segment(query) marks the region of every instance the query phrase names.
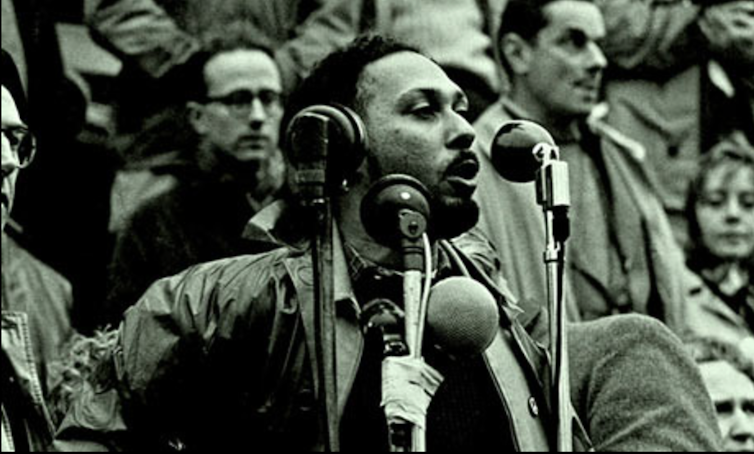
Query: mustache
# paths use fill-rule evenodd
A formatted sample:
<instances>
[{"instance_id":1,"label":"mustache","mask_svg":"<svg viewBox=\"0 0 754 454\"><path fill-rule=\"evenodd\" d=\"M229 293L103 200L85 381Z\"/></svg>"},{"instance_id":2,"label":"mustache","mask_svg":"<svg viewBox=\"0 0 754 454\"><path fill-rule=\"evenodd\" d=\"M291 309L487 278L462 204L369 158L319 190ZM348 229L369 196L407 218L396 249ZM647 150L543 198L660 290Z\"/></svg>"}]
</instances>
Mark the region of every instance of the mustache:
<instances>
[{"instance_id":1,"label":"mustache","mask_svg":"<svg viewBox=\"0 0 754 454\"><path fill-rule=\"evenodd\" d=\"M445 172L446 176L461 176L467 178L474 178L478 173L480 169L480 162L476 153L469 149L467 149L460 152L456 158L452 161Z\"/></svg>"}]
</instances>

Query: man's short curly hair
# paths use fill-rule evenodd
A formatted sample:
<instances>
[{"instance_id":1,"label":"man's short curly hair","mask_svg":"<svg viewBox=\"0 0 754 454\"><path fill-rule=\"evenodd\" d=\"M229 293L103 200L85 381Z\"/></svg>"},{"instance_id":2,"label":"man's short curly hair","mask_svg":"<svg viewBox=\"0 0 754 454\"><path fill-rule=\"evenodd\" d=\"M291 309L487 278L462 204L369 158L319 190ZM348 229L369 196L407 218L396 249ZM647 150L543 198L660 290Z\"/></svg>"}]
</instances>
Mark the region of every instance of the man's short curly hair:
<instances>
[{"instance_id":1,"label":"man's short curly hair","mask_svg":"<svg viewBox=\"0 0 754 454\"><path fill-rule=\"evenodd\" d=\"M422 54L418 49L392 39L378 35L364 35L357 38L347 46L330 54L317 64L309 75L293 92L286 107L286 112L281 124L281 131L286 131L288 125L295 114L310 106L321 104L339 104L350 108L357 113L363 113L362 107L367 100L360 97L359 87L364 70L369 64L390 55L401 52L412 52Z\"/></svg>"}]
</instances>

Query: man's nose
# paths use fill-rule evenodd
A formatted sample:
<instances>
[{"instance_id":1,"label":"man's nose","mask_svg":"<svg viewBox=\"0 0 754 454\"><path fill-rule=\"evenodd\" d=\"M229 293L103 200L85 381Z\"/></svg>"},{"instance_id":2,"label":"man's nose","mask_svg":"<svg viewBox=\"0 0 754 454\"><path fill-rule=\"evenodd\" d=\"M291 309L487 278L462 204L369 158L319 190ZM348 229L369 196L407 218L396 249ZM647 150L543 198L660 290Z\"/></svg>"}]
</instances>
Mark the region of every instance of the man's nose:
<instances>
[{"instance_id":1,"label":"man's nose","mask_svg":"<svg viewBox=\"0 0 754 454\"><path fill-rule=\"evenodd\" d=\"M476 134L474 129L467 119L457 112L453 112L451 122L451 126L449 134L448 146L452 149L459 149L463 150L471 148L472 145L475 139Z\"/></svg>"},{"instance_id":2,"label":"man's nose","mask_svg":"<svg viewBox=\"0 0 754 454\"><path fill-rule=\"evenodd\" d=\"M738 408L732 416L732 418L729 435L730 439L734 440L738 445L747 446L752 449L754 449L754 416Z\"/></svg>"},{"instance_id":3,"label":"man's nose","mask_svg":"<svg viewBox=\"0 0 754 454\"><path fill-rule=\"evenodd\" d=\"M251 103L251 107L248 120L253 125L261 125L267 118L267 112L266 108L262 102L259 98L254 98Z\"/></svg>"},{"instance_id":4,"label":"man's nose","mask_svg":"<svg viewBox=\"0 0 754 454\"><path fill-rule=\"evenodd\" d=\"M588 46L587 55L589 69L593 71L602 71L607 67L608 63L607 59L603 51L599 45L594 42L592 42L587 45Z\"/></svg>"}]
</instances>

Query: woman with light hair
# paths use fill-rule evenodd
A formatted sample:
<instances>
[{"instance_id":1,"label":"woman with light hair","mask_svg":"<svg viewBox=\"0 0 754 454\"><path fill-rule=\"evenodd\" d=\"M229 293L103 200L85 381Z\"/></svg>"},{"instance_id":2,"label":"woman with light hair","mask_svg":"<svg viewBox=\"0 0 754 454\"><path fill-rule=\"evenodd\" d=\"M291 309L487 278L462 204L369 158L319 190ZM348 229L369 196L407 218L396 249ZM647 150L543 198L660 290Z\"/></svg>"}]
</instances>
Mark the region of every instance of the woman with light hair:
<instances>
[{"instance_id":1,"label":"woman with light hair","mask_svg":"<svg viewBox=\"0 0 754 454\"><path fill-rule=\"evenodd\" d=\"M754 357L754 251L754 148L741 136L734 136L712 148L702 159L699 172L691 185L687 206L690 242L688 253L688 266L698 274L705 285L693 290L689 304L689 319L691 331L698 335L715 337L735 344Z\"/></svg>"}]
</instances>

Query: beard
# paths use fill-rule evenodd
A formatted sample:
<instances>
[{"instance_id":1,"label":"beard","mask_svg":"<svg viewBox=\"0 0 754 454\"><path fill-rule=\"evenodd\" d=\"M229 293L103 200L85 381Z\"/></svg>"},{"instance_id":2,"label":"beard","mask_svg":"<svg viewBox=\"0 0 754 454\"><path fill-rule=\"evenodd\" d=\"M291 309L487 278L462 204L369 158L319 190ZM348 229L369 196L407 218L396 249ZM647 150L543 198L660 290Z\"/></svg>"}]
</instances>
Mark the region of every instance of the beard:
<instances>
[{"instance_id":1,"label":"beard","mask_svg":"<svg viewBox=\"0 0 754 454\"><path fill-rule=\"evenodd\" d=\"M480 209L477 203L472 199L448 198L436 195L430 202L431 210L431 219L429 225L429 236L434 239L452 239L464 233L472 228L477 224L480 214Z\"/></svg>"},{"instance_id":2,"label":"beard","mask_svg":"<svg viewBox=\"0 0 754 454\"><path fill-rule=\"evenodd\" d=\"M477 224L480 214L480 209L476 201L468 194L459 194L442 182L430 185L425 182L421 175L411 175L411 172L395 171L381 164L371 153L367 153L366 158L368 163L367 172L371 184L388 175L395 174L408 174L426 185L429 193L430 215L427 232L430 237L434 240L455 238L469 230ZM459 162L468 157L464 154L457 159Z\"/></svg>"}]
</instances>

